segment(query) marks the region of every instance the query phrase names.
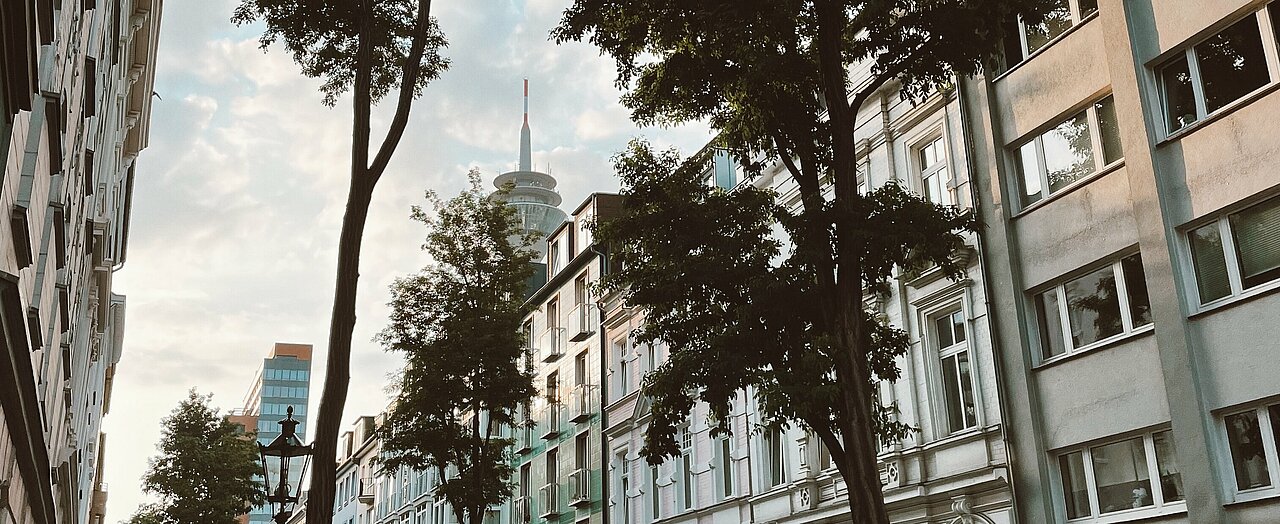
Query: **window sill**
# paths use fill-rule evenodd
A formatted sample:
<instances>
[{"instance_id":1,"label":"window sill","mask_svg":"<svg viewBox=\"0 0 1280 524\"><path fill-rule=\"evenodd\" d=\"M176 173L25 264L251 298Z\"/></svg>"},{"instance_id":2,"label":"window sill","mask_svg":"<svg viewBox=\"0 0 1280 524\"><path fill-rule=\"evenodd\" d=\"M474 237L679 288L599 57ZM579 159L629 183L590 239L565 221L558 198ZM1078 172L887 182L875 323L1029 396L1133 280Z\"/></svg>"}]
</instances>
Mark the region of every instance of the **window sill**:
<instances>
[{"instance_id":1,"label":"window sill","mask_svg":"<svg viewBox=\"0 0 1280 524\"><path fill-rule=\"evenodd\" d=\"M1273 81L1209 114L1202 119L1187 125L1171 133L1155 145L1157 149L1165 146L1171 143L1179 141L1188 135L1213 123L1243 107L1275 91L1280 88L1280 81ZM1162 100L1158 113L1162 118L1166 118ZM1169 125L1166 121L1164 125Z\"/></svg>"},{"instance_id":2,"label":"window sill","mask_svg":"<svg viewBox=\"0 0 1280 524\"><path fill-rule=\"evenodd\" d=\"M1067 524L1107 524L1123 522L1135 522L1145 520L1150 520L1171 515L1185 514L1187 512L1185 502L1179 501L1166 504L1158 508L1148 508L1134 509L1116 512L1100 516L1067 520Z\"/></svg>"},{"instance_id":3,"label":"window sill","mask_svg":"<svg viewBox=\"0 0 1280 524\"><path fill-rule=\"evenodd\" d=\"M1088 354L1121 344L1154 333L1154 322L1140 327L1128 333L1122 333L1070 352L1043 360L1032 368L1036 372L1076 358Z\"/></svg>"},{"instance_id":4,"label":"window sill","mask_svg":"<svg viewBox=\"0 0 1280 524\"><path fill-rule=\"evenodd\" d=\"M1264 501L1273 501L1280 500L1280 491L1273 486L1269 486L1264 488L1256 488L1251 490L1235 492L1235 500L1223 504L1224 507L1238 507Z\"/></svg>"},{"instance_id":5,"label":"window sill","mask_svg":"<svg viewBox=\"0 0 1280 524\"><path fill-rule=\"evenodd\" d=\"M1029 62L1045 52L1050 48L1070 35L1089 22L1095 19L1099 16L1099 12L1094 12L1056 37L1009 68L992 79L992 83L999 82Z\"/></svg>"},{"instance_id":6,"label":"window sill","mask_svg":"<svg viewBox=\"0 0 1280 524\"><path fill-rule=\"evenodd\" d=\"M1042 199L1023 207L1013 214L1011 218L1016 220L1059 199L1083 186L1088 184L1093 181L1117 170L1125 165L1125 159L1122 158L1106 165L1093 173L1083 177Z\"/></svg>"},{"instance_id":7,"label":"window sill","mask_svg":"<svg viewBox=\"0 0 1280 524\"><path fill-rule=\"evenodd\" d=\"M1198 307L1188 315L1188 319L1196 319L1224 309L1227 309L1273 293L1280 289L1280 278L1246 290L1236 295L1225 297Z\"/></svg>"}]
</instances>

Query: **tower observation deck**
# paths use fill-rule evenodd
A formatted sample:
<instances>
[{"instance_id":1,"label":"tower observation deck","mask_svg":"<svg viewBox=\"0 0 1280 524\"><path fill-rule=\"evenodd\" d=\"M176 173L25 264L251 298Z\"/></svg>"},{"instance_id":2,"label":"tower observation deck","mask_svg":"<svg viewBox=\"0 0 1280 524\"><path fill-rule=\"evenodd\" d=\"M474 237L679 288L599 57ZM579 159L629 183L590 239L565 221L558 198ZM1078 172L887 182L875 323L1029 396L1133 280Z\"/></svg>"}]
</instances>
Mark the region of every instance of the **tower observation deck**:
<instances>
[{"instance_id":1,"label":"tower observation deck","mask_svg":"<svg viewBox=\"0 0 1280 524\"><path fill-rule=\"evenodd\" d=\"M494 186L500 189L509 183L514 186L509 193L504 196L494 194L491 198L501 198L515 208L524 232L533 231L539 233L539 241L533 247L539 254L539 260L545 260L547 247L543 241L556 228L567 219L567 214L558 207L562 202L562 198L555 189L557 180L549 174L533 170L531 159L531 145L528 112L528 80L524 79L524 115L520 139L520 158L517 170L500 174L493 181ZM520 238L512 237L511 242L518 242Z\"/></svg>"}]
</instances>

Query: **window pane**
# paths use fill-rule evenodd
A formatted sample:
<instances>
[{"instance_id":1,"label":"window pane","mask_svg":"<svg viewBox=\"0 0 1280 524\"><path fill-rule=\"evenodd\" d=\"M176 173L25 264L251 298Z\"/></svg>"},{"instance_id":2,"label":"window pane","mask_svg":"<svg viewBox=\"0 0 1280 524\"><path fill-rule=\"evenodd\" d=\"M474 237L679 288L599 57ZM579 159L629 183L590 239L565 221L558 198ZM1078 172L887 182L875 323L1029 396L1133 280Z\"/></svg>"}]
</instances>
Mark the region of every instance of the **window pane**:
<instances>
[{"instance_id":1,"label":"window pane","mask_svg":"<svg viewBox=\"0 0 1280 524\"><path fill-rule=\"evenodd\" d=\"M1098 4L1097 0L1079 0L1080 18L1083 19L1096 12L1098 8Z\"/></svg>"},{"instance_id":2,"label":"window pane","mask_svg":"<svg viewBox=\"0 0 1280 524\"><path fill-rule=\"evenodd\" d=\"M1039 320L1040 334L1043 355L1046 359L1066 352L1060 318L1060 310L1057 295L1054 289L1036 296L1037 315Z\"/></svg>"},{"instance_id":3,"label":"window pane","mask_svg":"<svg viewBox=\"0 0 1280 524\"><path fill-rule=\"evenodd\" d=\"M1250 288L1280 277L1280 199L1273 200L1250 208L1229 217L1240 267L1243 287Z\"/></svg>"},{"instance_id":4,"label":"window pane","mask_svg":"<svg viewBox=\"0 0 1280 524\"><path fill-rule=\"evenodd\" d=\"M1107 267L1067 283L1065 288L1073 347L1078 348L1120 333L1123 329L1121 319L1120 306L1116 290L1115 275L1111 267Z\"/></svg>"},{"instance_id":5,"label":"window pane","mask_svg":"<svg viewBox=\"0 0 1280 524\"><path fill-rule=\"evenodd\" d=\"M1036 142L1033 141L1021 146L1016 157L1019 171L1022 175L1022 205L1025 206L1037 201L1043 197L1042 174L1039 158L1036 152Z\"/></svg>"},{"instance_id":6,"label":"window pane","mask_svg":"<svg viewBox=\"0 0 1280 524\"><path fill-rule=\"evenodd\" d=\"M1225 417L1228 438L1238 489L1242 490L1271 485L1270 479L1266 463L1264 448L1256 410Z\"/></svg>"},{"instance_id":7,"label":"window pane","mask_svg":"<svg viewBox=\"0 0 1280 524\"><path fill-rule=\"evenodd\" d=\"M1086 517L1091 514L1082 452L1078 451L1064 455L1059 458L1067 518L1075 518Z\"/></svg>"},{"instance_id":8,"label":"window pane","mask_svg":"<svg viewBox=\"0 0 1280 524\"><path fill-rule=\"evenodd\" d=\"M1257 19L1253 16L1249 16L1194 48L1198 62L1207 111L1213 112L1270 82Z\"/></svg>"},{"instance_id":9,"label":"window pane","mask_svg":"<svg viewBox=\"0 0 1280 524\"><path fill-rule=\"evenodd\" d=\"M1130 315L1134 327L1142 326L1152 322L1149 297L1140 255L1132 255L1123 259L1121 263L1124 281L1127 291Z\"/></svg>"},{"instance_id":10,"label":"window pane","mask_svg":"<svg viewBox=\"0 0 1280 524\"><path fill-rule=\"evenodd\" d=\"M1200 300L1202 304L1230 295L1231 290L1220 232L1217 222L1191 231L1188 235L1195 272Z\"/></svg>"},{"instance_id":11,"label":"window pane","mask_svg":"<svg viewBox=\"0 0 1280 524\"><path fill-rule=\"evenodd\" d=\"M1176 457L1176 449L1170 431L1153 434L1153 440L1164 503L1182 500L1184 497L1179 469Z\"/></svg>"},{"instance_id":12,"label":"window pane","mask_svg":"<svg viewBox=\"0 0 1280 524\"><path fill-rule=\"evenodd\" d=\"M938 348L941 349L954 345L955 341L952 332L950 315L935 318L935 329L938 339Z\"/></svg>"},{"instance_id":13,"label":"window pane","mask_svg":"<svg viewBox=\"0 0 1280 524\"><path fill-rule=\"evenodd\" d=\"M923 181L924 197L928 200L935 203L946 205L950 204L945 185L948 173L947 168L943 167L925 175Z\"/></svg>"},{"instance_id":14,"label":"window pane","mask_svg":"<svg viewBox=\"0 0 1280 524\"><path fill-rule=\"evenodd\" d=\"M1198 120L1191 79L1186 56L1182 55L1161 68L1159 72L1164 92L1164 101L1168 128L1171 133L1180 129Z\"/></svg>"},{"instance_id":15,"label":"window pane","mask_svg":"<svg viewBox=\"0 0 1280 524\"><path fill-rule=\"evenodd\" d=\"M965 325L963 316L961 311L956 311L950 315L951 322L956 342L964 342L966 339Z\"/></svg>"},{"instance_id":16,"label":"window pane","mask_svg":"<svg viewBox=\"0 0 1280 524\"><path fill-rule=\"evenodd\" d=\"M1095 109L1099 122L1099 129L1103 150L1103 164L1109 164L1122 158L1123 154L1119 128L1113 98L1109 96L1095 104Z\"/></svg>"},{"instance_id":17,"label":"window pane","mask_svg":"<svg viewBox=\"0 0 1280 524\"><path fill-rule=\"evenodd\" d=\"M1026 25L1026 37L1028 53L1033 53L1070 28L1072 24L1068 0L1059 0L1052 3L1057 5L1046 14L1044 19L1040 24L1032 25Z\"/></svg>"},{"instance_id":18,"label":"window pane","mask_svg":"<svg viewBox=\"0 0 1280 524\"><path fill-rule=\"evenodd\" d=\"M1143 438L1135 438L1124 441L1093 448L1091 453L1100 512L1104 513L1150 506L1154 504L1152 496Z\"/></svg>"},{"instance_id":19,"label":"window pane","mask_svg":"<svg viewBox=\"0 0 1280 524\"><path fill-rule=\"evenodd\" d=\"M1042 138L1050 193L1058 190L1078 179L1093 172L1095 168L1093 158L1092 145L1087 117L1081 113L1046 133Z\"/></svg>"},{"instance_id":20,"label":"window pane","mask_svg":"<svg viewBox=\"0 0 1280 524\"><path fill-rule=\"evenodd\" d=\"M965 428L963 413L964 409L959 374L959 357L963 352L942 359L943 377L943 386L946 405L946 413L948 421L948 432L953 433Z\"/></svg>"}]
</instances>

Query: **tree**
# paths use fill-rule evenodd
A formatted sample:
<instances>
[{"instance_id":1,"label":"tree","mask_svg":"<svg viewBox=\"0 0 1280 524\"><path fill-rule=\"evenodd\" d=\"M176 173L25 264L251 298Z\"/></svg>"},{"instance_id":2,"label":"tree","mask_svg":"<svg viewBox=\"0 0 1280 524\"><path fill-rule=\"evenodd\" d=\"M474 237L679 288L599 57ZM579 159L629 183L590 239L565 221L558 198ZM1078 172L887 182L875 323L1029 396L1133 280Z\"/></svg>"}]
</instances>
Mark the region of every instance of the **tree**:
<instances>
[{"instance_id":1,"label":"tree","mask_svg":"<svg viewBox=\"0 0 1280 524\"><path fill-rule=\"evenodd\" d=\"M888 523L876 463L877 437L895 438L907 431L875 399L874 382L898 377L895 359L905 350L906 335L864 311L864 300L887 282L895 267L907 269L936 264L954 278L959 272L949 255L975 223L971 215L926 203L894 184L862 196L858 192L854 132L858 110L879 90L896 83L908 97L924 95L931 88L977 72L1010 33L1018 15L1035 25L1052 2L1043 0L707 0L575 0L551 35L557 42L588 40L615 60L623 101L639 124L666 124L705 119L719 134L717 146L729 150L750 175L778 162L799 188L800 202L794 209L775 205L769 192L750 188L725 193L705 186L699 178L706 157L681 162L675 153L658 153L639 142L615 160L626 196L622 215L600 228L600 240L609 243L620 268L602 281L607 290L622 292L629 305L644 307L649 325L638 335L641 342L659 340L671 345L671 359L645 381L654 416L643 452L652 463L678 453L673 434L695 400L707 402L724 432L728 403L743 387L753 387L766 421L775 425L798 423L825 443L846 484L854 522ZM786 252L766 234L776 220L795 246ZM856 63L869 65L868 80L853 86L848 71Z\"/></svg>"},{"instance_id":2,"label":"tree","mask_svg":"<svg viewBox=\"0 0 1280 524\"><path fill-rule=\"evenodd\" d=\"M263 49L281 41L307 76L325 79L321 87L324 103L332 107L340 95L351 89L354 112L350 187L339 240L337 271L324 383L316 423L315 454L320 457L336 456L337 439L349 385L352 332L356 321L355 304L362 236L375 185L384 172L406 128L412 103L429 81L437 77L449 64L438 52L447 44L430 13L431 0L241 0L232 17L237 25L263 20L267 26L260 40ZM336 464L328 460L316 460L313 465L307 511L313 524L331 524L335 491ZM399 89L394 116L375 156L370 160L370 107L395 89Z\"/></svg>"},{"instance_id":3,"label":"tree","mask_svg":"<svg viewBox=\"0 0 1280 524\"><path fill-rule=\"evenodd\" d=\"M520 364L527 345L519 325L530 309L523 302L525 284L532 271L535 252L527 248L537 237L523 232L513 208L484 195L478 171L469 172L471 188L445 203L429 191L428 198L435 206L434 216L415 206L412 217L428 226L430 232L423 247L434 263L417 274L398 279L392 287L390 324L378 337L387 350L404 353L408 362L400 375L396 399L381 429L384 471L397 469L434 470L443 481L435 491L449 502L459 522L480 523L487 507L507 500L513 494L509 448L514 442L500 430L515 426L514 413L534 395L532 369ZM522 239L518 246L508 238Z\"/></svg>"},{"instance_id":4,"label":"tree","mask_svg":"<svg viewBox=\"0 0 1280 524\"><path fill-rule=\"evenodd\" d=\"M160 498L159 503L142 505L128 523L133 524L235 524L238 516L265 502L264 486L255 476L261 473L258 448L252 434L247 434L241 425L232 422L209 405L211 395L200 395L193 388L188 395L162 422L162 437L158 445L159 455L150 458L148 471L143 479L143 490Z\"/></svg>"}]
</instances>

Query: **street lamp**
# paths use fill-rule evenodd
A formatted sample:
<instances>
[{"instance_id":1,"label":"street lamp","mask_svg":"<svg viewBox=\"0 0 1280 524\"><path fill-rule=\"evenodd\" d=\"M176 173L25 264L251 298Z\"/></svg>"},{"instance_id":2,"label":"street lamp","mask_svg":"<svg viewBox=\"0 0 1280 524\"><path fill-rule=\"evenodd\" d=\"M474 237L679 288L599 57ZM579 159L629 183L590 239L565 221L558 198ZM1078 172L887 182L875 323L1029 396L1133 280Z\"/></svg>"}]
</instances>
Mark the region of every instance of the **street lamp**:
<instances>
[{"instance_id":1,"label":"street lamp","mask_svg":"<svg viewBox=\"0 0 1280 524\"><path fill-rule=\"evenodd\" d=\"M266 500L274 513L273 520L278 524L285 524L291 515L293 506L298 502L301 488L301 478L307 467L312 453L312 447L302 443L296 434L296 427L300 422L293 419L293 406L288 406L286 419L280 420L281 432L271 443L265 446L259 443L260 452L267 495ZM307 457L299 474L299 478L294 480L296 487L291 491L289 472L290 460L295 457ZM273 478L272 469L269 465L268 457L273 457L278 466L277 478ZM277 511L273 506L279 506Z\"/></svg>"}]
</instances>

